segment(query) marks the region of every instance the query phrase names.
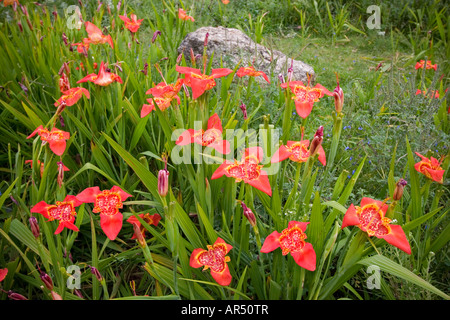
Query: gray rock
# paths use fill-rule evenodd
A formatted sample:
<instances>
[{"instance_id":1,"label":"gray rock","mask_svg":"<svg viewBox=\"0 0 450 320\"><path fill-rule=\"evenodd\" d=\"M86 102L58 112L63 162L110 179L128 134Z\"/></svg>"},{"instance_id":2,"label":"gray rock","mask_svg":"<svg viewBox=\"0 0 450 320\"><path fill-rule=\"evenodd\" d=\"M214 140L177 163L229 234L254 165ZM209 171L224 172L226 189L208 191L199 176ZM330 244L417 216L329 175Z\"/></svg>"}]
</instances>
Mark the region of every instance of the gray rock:
<instances>
[{"instance_id":1,"label":"gray rock","mask_svg":"<svg viewBox=\"0 0 450 320\"><path fill-rule=\"evenodd\" d=\"M191 47L195 55L202 55L206 33L208 33L207 54L209 58L214 51L213 66L218 67L221 57L223 62L223 66L229 68L234 69L238 62L242 60L240 66L246 66L253 65L256 70L264 71L270 78L272 75L276 77L281 73L286 79L288 70L291 67L292 59L281 52L276 50L271 50L255 42L240 30L232 28L220 27L202 27L187 35L178 48L178 53L184 53L185 57L189 60ZM309 65L299 60L293 60L293 72L292 81L300 80L307 84L307 74L311 75L311 82L314 83L315 75L313 68Z\"/></svg>"}]
</instances>

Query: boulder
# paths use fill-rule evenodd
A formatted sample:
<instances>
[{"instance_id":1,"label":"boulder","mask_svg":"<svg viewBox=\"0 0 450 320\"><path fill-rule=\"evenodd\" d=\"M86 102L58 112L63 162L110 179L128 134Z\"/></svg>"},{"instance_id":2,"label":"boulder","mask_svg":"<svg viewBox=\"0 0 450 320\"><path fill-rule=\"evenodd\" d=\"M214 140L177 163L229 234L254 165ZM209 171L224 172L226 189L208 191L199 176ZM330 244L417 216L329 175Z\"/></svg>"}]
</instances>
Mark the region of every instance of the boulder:
<instances>
[{"instance_id":1,"label":"boulder","mask_svg":"<svg viewBox=\"0 0 450 320\"><path fill-rule=\"evenodd\" d=\"M246 66L253 65L256 70L264 71L270 78L271 75L277 77L282 74L286 80L288 69L293 61L293 73L292 80L300 80L307 84L307 74L311 75L311 82L314 82L315 76L314 70L310 65L298 60L292 60L280 51L269 49L255 42L248 36L240 30L232 28L220 27L202 27L193 32L189 33L181 43L177 50L179 54L184 53L186 58L191 56L191 47L195 55L203 55L204 42L206 34L208 33L207 54L209 58L214 51L213 66L218 67L221 57L223 62L223 66L229 68L234 69L238 62L241 61L240 66Z\"/></svg>"}]
</instances>

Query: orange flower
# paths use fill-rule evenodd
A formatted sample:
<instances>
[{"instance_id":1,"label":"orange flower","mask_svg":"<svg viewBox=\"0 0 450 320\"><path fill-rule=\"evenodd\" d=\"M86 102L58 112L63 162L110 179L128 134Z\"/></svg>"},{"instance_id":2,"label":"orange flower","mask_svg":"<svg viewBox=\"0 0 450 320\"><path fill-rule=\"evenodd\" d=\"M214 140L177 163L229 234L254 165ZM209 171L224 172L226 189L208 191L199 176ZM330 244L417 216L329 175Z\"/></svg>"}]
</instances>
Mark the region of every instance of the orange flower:
<instances>
[{"instance_id":1,"label":"orange flower","mask_svg":"<svg viewBox=\"0 0 450 320\"><path fill-rule=\"evenodd\" d=\"M72 195L68 195L63 201L57 201L55 205L51 205L46 203L45 201L41 201L31 208L30 213L39 213L43 215L49 221L58 220L59 222L58 228L56 229L55 234L59 234L65 227L74 231L80 231L74 224L76 213L75 208L83 203L76 198L76 197Z\"/></svg>"},{"instance_id":2,"label":"orange flower","mask_svg":"<svg viewBox=\"0 0 450 320\"><path fill-rule=\"evenodd\" d=\"M43 142L48 142L50 148L55 154L60 156L64 153L66 146L66 142L70 137L70 133L60 130L55 127L50 131L41 125L31 134L26 138L28 139L38 134Z\"/></svg>"},{"instance_id":3,"label":"orange flower","mask_svg":"<svg viewBox=\"0 0 450 320\"><path fill-rule=\"evenodd\" d=\"M195 21L193 17L192 16L188 16L184 10L180 8L178 12L178 15L179 19L184 20L184 21L191 20L193 22Z\"/></svg>"},{"instance_id":4,"label":"orange flower","mask_svg":"<svg viewBox=\"0 0 450 320\"><path fill-rule=\"evenodd\" d=\"M296 110L299 116L305 119L311 112L313 107L314 103L320 101L318 100L324 96L324 94L330 96L334 95L328 90L320 84L318 84L312 88L308 85L306 86L300 81L293 81L281 84L281 88L285 88L289 87L294 95L292 98L295 102Z\"/></svg>"},{"instance_id":5,"label":"orange flower","mask_svg":"<svg viewBox=\"0 0 450 320\"><path fill-rule=\"evenodd\" d=\"M64 91L62 96L54 103L55 107L59 106L64 102L66 106L71 106L75 104L83 95L84 94L89 100L90 96L89 91L84 88L80 87L76 87L68 90Z\"/></svg>"},{"instance_id":6,"label":"orange flower","mask_svg":"<svg viewBox=\"0 0 450 320\"><path fill-rule=\"evenodd\" d=\"M236 73L237 76L239 77L248 76L246 75L255 77L258 76L263 76L264 79L269 83L270 83L270 81L267 75L262 71L256 71L253 66L248 66L250 67L241 67Z\"/></svg>"},{"instance_id":7,"label":"orange flower","mask_svg":"<svg viewBox=\"0 0 450 320\"><path fill-rule=\"evenodd\" d=\"M432 180L442 184L443 182L443 177L445 170L443 170L440 166L443 160L443 157L440 162L436 159L433 157L427 158L417 152L415 152L422 160L414 165L414 168L419 172L423 174L428 178L432 179Z\"/></svg>"},{"instance_id":8,"label":"orange flower","mask_svg":"<svg viewBox=\"0 0 450 320\"><path fill-rule=\"evenodd\" d=\"M4 7L6 7L8 5L13 5L15 3L19 4L19 1L17 0L3 0Z\"/></svg>"},{"instance_id":9,"label":"orange flower","mask_svg":"<svg viewBox=\"0 0 450 320\"><path fill-rule=\"evenodd\" d=\"M102 32L97 26L92 23L88 21L85 22L85 27L88 34L88 38L83 39L83 43L94 44L101 44L108 43L113 49L113 43L111 35L105 36Z\"/></svg>"},{"instance_id":10,"label":"orange flower","mask_svg":"<svg viewBox=\"0 0 450 320\"><path fill-rule=\"evenodd\" d=\"M92 82L95 84L102 86L107 86L113 82L118 82L122 84L123 82L120 76L116 74L109 72L106 71L106 67L103 61L102 61L100 66L99 69L99 73L97 74L93 73L86 76L76 83Z\"/></svg>"},{"instance_id":11,"label":"orange flower","mask_svg":"<svg viewBox=\"0 0 450 320\"><path fill-rule=\"evenodd\" d=\"M147 224L157 226L160 220L161 220L161 216L158 213L151 215L148 213L145 214L139 214L139 217L143 219ZM132 216L126 220L130 223L132 224L136 224L140 230L141 234L145 239L145 235L146 229L141 223L135 216ZM134 233L131 239L135 239L138 237Z\"/></svg>"},{"instance_id":12,"label":"orange flower","mask_svg":"<svg viewBox=\"0 0 450 320\"><path fill-rule=\"evenodd\" d=\"M205 146L213 148L217 151L223 154L228 154L230 151L230 145L228 141L222 139L223 128L219 117L216 113L210 117L208 121L207 129L205 132L203 129L195 131L194 129L189 129L183 132L179 137L176 142L177 145L185 145L195 143Z\"/></svg>"},{"instance_id":13,"label":"orange flower","mask_svg":"<svg viewBox=\"0 0 450 320\"><path fill-rule=\"evenodd\" d=\"M432 96L437 99L439 98L439 94L438 90L432 90L430 91ZM419 89L417 89L416 94L417 95L424 94L422 95L427 96L427 92L426 90L422 91Z\"/></svg>"},{"instance_id":14,"label":"orange flower","mask_svg":"<svg viewBox=\"0 0 450 320\"><path fill-rule=\"evenodd\" d=\"M228 253L233 247L225 242L219 236L213 245L207 245L207 250L200 248L194 249L191 255L190 260L190 266L194 268L204 267L203 270L210 269L211 275L219 285L226 286L230 284L232 279L227 262L230 262L230 257L227 256Z\"/></svg>"},{"instance_id":15,"label":"orange flower","mask_svg":"<svg viewBox=\"0 0 450 320\"><path fill-rule=\"evenodd\" d=\"M273 251L278 248L282 248L282 255L291 254L295 261L299 266L308 270L313 271L316 269L316 254L311 243L308 243L304 241L307 237L305 232L309 222L290 221L287 228L283 230L281 234L276 231L272 232L265 240L261 250L262 253L267 253Z\"/></svg>"},{"instance_id":16,"label":"orange flower","mask_svg":"<svg viewBox=\"0 0 450 320\"><path fill-rule=\"evenodd\" d=\"M94 203L94 209L91 211L95 213L100 213L100 224L102 229L110 240L115 240L123 225L123 215L118 210L123 207L123 201L132 196L124 191L119 186L115 186L108 190L100 191L99 187L93 187L87 188L75 197L83 203Z\"/></svg>"},{"instance_id":17,"label":"orange flower","mask_svg":"<svg viewBox=\"0 0 450 320\"><path fill-rule=\"evenodd\" d=\"M223 4L226 4L224 5L229 4L230 1L228 0L221 0Z\"/></svg>"},{"instance_id":18,"label":"orange flower","mask_svg":"<svg viewBox=\"0 0 450 320\"><path fill-rule=\"evenodd\" d=\"M365 197L361 201L361 207L357 206L356 207L352 204L346 212L342 222L342 229L348 226L356 226L368 234L369 237L374 236L384 240L410 255L411 253L411 249L407 238L401 226L397 225L391 225L391 220L385 216L388 206L384 202Z\"/></svg>"},{"instance_id":19,"label":"orange flower","mask_svg":"<svg viewBox=\"0 0 450 320\"><path fill-rule=\"evenodd\" d=\"M42 178L44 171L44 163L43 163L39 160L37 160L37 162L40 167L40 174ZM33 164L33 160L27 160L26 159L25 164L27 164L29 163L32 168ZM64 172L65 171L70 171L69 167L68 169L65 165L62 166Z\"/></svg>"},{"instance_id":20,"label":"orange flower","mask_svg":"<svg viewBox=\"0 0 450 320\"><path fill-rule=\"evenodd\" d=\"M70 89L70 83L68 77L65 72L63 72L60 77L59 82L59 87L61 92L63 92Z\"/></svg>"},{"instance_id":21,"label":"orange flower","mask_svg":"<svg viewBox=\"0 0 450 320\"><path fill-rule=\"evenodd\" d=\"M196 99L200 96L206 91L211 89L216 86L215 78L217 78L226 76L233 72L233 70L226 68L219 68L211 70L211 75L207 75L202 73L200 69L178 66L176 66L176 71L180 73L185 74L184 84L185 84L192 89L193 99Z\"/></svg>"},{"instance_id":22,"label":"orange flower","mask_svg":"<svg viewBox=\"0 0 450 320\"><path fill-rule=\"evenodd\" d=\"M252 147L245 149L240 162L236 160L233 162L227 160L220 165L212 175L211 179L216 179L222 177L223 175L234 178L238 182L244 181L246 183L271 196L272 192L267 172L262 169L263 165L259 165L263 157L263 151L261 147Z\"/></svg>"},{"instance_id":23,"label":"orange flower","mask_svg":"<svg viewBox=\"0 0 450 320\"><path fill-rule=\"evenodd\" d=\"M424 60L420 60L420 61L416 63L415 67L416 71L418 69L423 69L425 65L425 61ZM436 72L437 68L437 64L432 65L430 60L427 60L426 65L426 69L434 69Z\"/></svg>"},{"instance_id":24,"label":"orange flower","mask_svg":"<svg viewBox=\"0 0 450 320\"><path fill-rule=\"evenodd\" d=\"M144 19L141 19L137 20L137 16L135 14L131 14L129 18L125 16L119 15L119 17L125 24L125 28L127 28L130 32L134 33L137 32L141 24Z\"/></svg>"},{"instance_id":25,"label":"orange flower","mask_svg":"<svg viewBox=\"0 0 450 320\"><path fill-rule=\"evenodd\" d=\"M154 87L146 91L146 94L151 94L155 97L168 98L172 98L176 95L177 95L183 85L184 79L179 78L174 84L167 84L164 82L162 82L158 84Z\"/></svg>"},{"instance_id":26,"label":"orange flower","mask_svg":"<svg viewBox=\"0 0 450 320\"><path fill-rule=\"evenodd\" d=\"M146 100L150 104L144 104L141 110L141 114L140 117L142 118L146 116L155 109L154 103L154 101L161 111L163 111L170 107L172 100L176 100L178 105L179 104L181 103L180 97L176 96L173 98L156 97L152 98Z\"/></svg>"}]
</instances>

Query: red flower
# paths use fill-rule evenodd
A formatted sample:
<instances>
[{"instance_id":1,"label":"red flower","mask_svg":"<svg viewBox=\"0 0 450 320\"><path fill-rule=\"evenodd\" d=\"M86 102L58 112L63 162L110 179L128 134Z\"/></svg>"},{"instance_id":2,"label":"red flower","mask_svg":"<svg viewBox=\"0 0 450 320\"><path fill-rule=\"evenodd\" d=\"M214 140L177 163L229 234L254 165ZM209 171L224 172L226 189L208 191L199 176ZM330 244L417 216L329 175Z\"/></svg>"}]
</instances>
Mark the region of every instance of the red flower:
<instances>
[{"instance_id":1,"label":"red flower","mask_svg":"<svg viewBox=\"0 0 450 320\"><path fill-rule=\"evenodd\" d=\"M147 224L157 226L160 220L161 220L161 217L158 213L151 215L148 213L145 214L139 214L139 217L143 219ZM134 216L129 217L126 221L132 224L136 224L140 230L141 234L145 239L145 234L146 230L145 227L141 225L141 222ZM135 239L138 237L134 233L131 239Z\"/></svg>"},{"instance_id":2,"label":"red flower","mask_svg":"<svg viewBox=\"0 0 450 320\"><path fill-rule=\"evenodd\" d=\"M248 66L250 67L241 67L236 73L237 76L239 77L248 76L246 75L255 77L258 76L263 76L264 79L269 83L270 83L270 81L267 75L262 71L256 71L253 66Z\"/></svg>"},{"instance_id":3,"label":"red flower","mask_svg":"<svg viewBox=\"0 0 450 320\"><path fill-rule=\"evenodd\" d=\"M415 67L416 71L418 69L423 69L425 65L425 61L424 60L420 60L420 61L416 63ZM426 64L426 69L434 69L436 72L437 68L437 64L432 65L430 60L428 60Z\"/></svg>"},{"instance_id":4,"label":"red flower","mask_svg":"<svg viewBox=\"0 0 450 320\"><path fill-rule=\"evenodd\" d=\"M388 206L384 202L365 197L361 201L361 207L355 206L352 203L344 216L342 224L342 229L348 226L356 226L368 234L369 237L374 236L384 240L410 255L411 251L409 243L403 230L400 225L391 225L391 220L385 216Z\"/></svg>"},{"instance_id":5,"label":"red flower","mask_svg":"<svg viewBox=\"0 0 450 320\"><path fill-rule=\"evenodd\" d=\"M60 156L64 153L66 146L66 140L70 138L70 133L60 130L55 127L50 131L41 125L31 134L26 138L28 139L38 134L43 142L48 142L50 148L55 154Z\"/></svg>"},{"instance_id":6,"label":"red flower","mask_svg":"<svg viewBox=\"0 0 450 320\"><path fill-rule=\"evenodd\" d=\"M90 42L88 38L84 38L82 42L80 43L73 43L72 46L76 46L77 48L77 52L83 54L87 55L87 51L88 51L90 46Z\"/></svg>"},{"instance_id":7,"label":"red flower","mask_svg":"<svg viewBox=\"0 0 450 320\"><path fill-rule=\"evenodd\" d=\"M179 79L173 84L167 84L164 82L162 82L146 91L146 94L150 94L154 96L154 97L167 98L172 98L177 95L181 88L184 81L184 79Z\"/></svg>"},{"instance_id":8,"label":"red flower","mask_svg":"<svg viewBox=\"0 0 450 320\"><path fill-rule=\"evenodd\" d=\"M127 28L130 32L134 33L137 32L141 24L144 19L141 19L137 20L137 16L135 14L131 14L129 18L125 16L119 15L119 17L125 24L125 28Z\"/></svg>"},{"instance_id":9,"label":"red flower","mask_svg":"<svg viewBox=\"0 0 450 320\"><path fill-rule=\"evenodd\" d=\"M148 104L144 104L141 110L141 114L140 117L142 118L146 116L155 109L154 103L154 101L161 111L163 111L170 107L172 100L176 100L179 105L181 102L180 98L176 95L175 98L171 98L155 97L152 99L147 99Z\"/></svg>"},{"instance_id":10,"label":"red flower","mask_svg":"<svg viewBox=\"0 0 450 320\"><path fill-rule=\"evenodd\" d=\"M234 162L226 161L220 165L212 175L211 179L215 179L225 176L235 178L237 183L243 181L267 194L271 197L272 191L268 177L267 172L261 169L264 165L258 165L261 161L263 157L263 151L261 147L250 147L245 150L240 162L234 159Z\"/></svg>"},{"instance_id":11,"label":"red flower","mask_svg":"<svg viewBox=\"0 0 450 320\"><path fill-rule=\"evenodd\" d=\"M8 269L6 268L4 269L0 269L0 282L1 282L5 279L7 274L8 274Z\"/></svg>"},{"instance_id":12,"label":"red flower","mask_svg":"<svg viewBox=\"0 0 450 320\"><path fill-rule=\"evenodd\" d=\"M273 156L271 162L274 163L280 162L288 158L295 162L306 162L310 155L310 150L308 149L310 142L309 140L304 140L300 141L287 141L287 144L280 146ZM325 152L321 144L318 148L318 155L319 155L318 159L325 167L326 163L326 157Z\"/></svg>"},{"instance_id":13,"label":"red flower","mask_svg":"<svg viewBox=\"0 0 450 320\"><path fill-rule=\"evenodd\" d=\"M201 72L201 70L193 68L180 66L176 65L176 71L180 73L185 74L185 78L184 82L187 86L192 87L193 99L195 99L202 95L206 90L209 90L216 86L216 83L214 79L226 76L233 72L231 69L225 68L212 69L211 75L206 75Z\"/></svg>"},{"instance_id":14,"label":"red flower","mask_svg":"<svg viewBox=\"0 0 450 320\"><path fill-rule=\"evenodd\" d=\"M213 245L208 245L206 250L200 248L194 249L191 255L190 260L190 266L194 268L198 268L204 266L204 270L210 269L212 277L214 278L217 283L223 286L226 286L230 284L232 279L227 263L231 259L227 256L226 256L233 247L225 242L224 240L219 237Z\"/></svg>"},{"instance_id":15,"label":"red flower","mask_svg":"<svg viewBox=\"0 0 450 320\"><path fill-rule=\"evenodd\" d=\"M68 195L63 201L57 201L55 205L49 204L48 205L45 201L41 201L31 208L30 212L42 214L49 221L58 220L59 222L58 228L56 229L55 234L59 234L65 227L74 231L80 231L74 224L76 213L75 208L83 203L76 198L76 197L72 195Z\"/></svg>"},{"instance_id":16,"label":"red flower","mask_svg":"<svg viewBox=\"0 0 450 320\"><path fill-rule=\"evenodd\" d=\"M61 92L63 92L70 89L70 83L68 78L65 72L62 72L62 73L59 80L59 87Z\"/></svg>"},{"instance_id":17,"label":"red flower","mask_svg":"<svg viewBox=\"0 0 450 320\"><path fill-rule=\"evenodd\" d=\"M100 224L102 229L110 240L115 240L123 225L123 216L119 211L119 209L123 208L123 201L132 196L124 191L119 186L115 186L108 190L100 191L99 187L91 187L86 189L76 196L78 200L84 203L94 203L94 208L92 212L96 213L100 213Z\"/></svg>"},{"instance_id":18,"label":"red flower","mask_svg":"<svg viewBox=\"0 0 450 320\"><path fill-rule=\"evenodd\" d=\"M439 97L439 91L437 90L431 90L431 94L434 98L438 99ZM426 90L422 91L419 89L417 89L416 94L416 95L423 94L425 96L427 96L427 92Z\"/></svg>"},{"instance_id":19,"label":"red flower","mask_svg":"<svg viewBox=\"0 0 450 320\"><path fill-rule=\"evenodd\" d=\"M76 83L92 82L95 84L102 86L107 86L113 82L116 81L122 84L123 82L120 76L116 74L109 72L106 71L106 68L104 62L102 61L99 69L99 73L97 74L93 73L86 76Z\"/></svg>"},{"instance_id":20,"label":"red flower","mask_svg":"<svg viewBox=\"0 0 450 320\"><path fill-rule=\"evenodd\" d=\"M2 269L0 269L0 282L4 280L8 272L8 269L6 268Z\"/></svg>"},{"instance_id":21,"label":"red flower","mask_svg":"<svg viewBox=\"0 0 450 320\"><path fill-rule=\"evenodd\" d=\"M437 182L442 184L443 182L443 177L445 170L443 170L440 166L443 160L442 158L440 162L435 158L433 157L427 158L417 152L415 152L422 160L414 165L414 168L419 172L425 175L426 177L431 179Z\"/></svg>"},{"instance_id":22,"label":"red flower","mask_svg":"<svg viewBox=\"0 0 450 320\"><path fill-rule=\"evenodd\" d=\"M311 271L316 270L316 255L312 245L304 241L307 237L305 233L307 226L309 222L290 221L287 228L283 230L281 234L276 231L272 232L265 240L261 250L262 253L267 253L273 251L278 248L281 248L283 255L291 254L295 261L299 266Z\"/></svg>"},{"instance_id":23,"label":"red flower","mask_svg":"<svg viewBox=\"0 0 450 320\"><path fill-rule=\"evenodd\" d=\"M113 49L113 43L111 35L105 36L102 32L97 26L92 23L88 21L85 22L85 27L88 34L88 38L86 38L82 41L85 43L92 44L101 44L108 43Z\"/></svg>"},{"instance_id":24,"label":"red flower","mask_svg":"<svg viewBox=\"0 0 450 320\"><path fill-rule=\"evenodd\" d=\"M213 148L217 151L223 154L228 154L230 151L230 145L228 141L222 139L223 130L219 116L216 113L209 118L208 123L207 129L205 132L203 129L195 131L194 129L189 129L185 131L181 134L176 142L177 145L185 145L195 143Z\"/></svg>"},{"instance_id":25,"label":"red flower","mask_svg":"<svg viewBox=\"0 0 450 320\"><path fill-rule=\"evenodd\" d=\"M308 85L309 86L305 86L301 81L293 81L289 82L283 83L281 85L282 88L287 88L288 86L294 95L292 98L295 102L296 110L300 117L305 118L311 113L314 103L319 101L324 95L332 96L333 94L328 90L320 84L318 84L312 88Z\"/></svg>"},{"instance_id":26,"label":"red flower","mask_svg":"<svg viewBox=\"0 0 450 320\"><path fill-rule=\"evenodd\" d=\"M62 96L54 103L55 107L56 107L60 106L62 102L65 102L66 107L67 106L71 106L75 104L83 95L84 94L89 100L90 96L89 91L84 88L80 87L76 87L68 90L64 91Z\"/></svg>"},{"instance_id":27,"label":"red flower","mask_svg":"<svg viewBox=\"0 0 450 320\"><path fill-rule=\"evenodd\" d=\"M193 17L192 16L188 16L185 11L186 10L184 10L180 8L178 12L178 16L179 18L180 19L185 21L190 20L193 22L195 21Z\"/></svg>"}]
</instances>

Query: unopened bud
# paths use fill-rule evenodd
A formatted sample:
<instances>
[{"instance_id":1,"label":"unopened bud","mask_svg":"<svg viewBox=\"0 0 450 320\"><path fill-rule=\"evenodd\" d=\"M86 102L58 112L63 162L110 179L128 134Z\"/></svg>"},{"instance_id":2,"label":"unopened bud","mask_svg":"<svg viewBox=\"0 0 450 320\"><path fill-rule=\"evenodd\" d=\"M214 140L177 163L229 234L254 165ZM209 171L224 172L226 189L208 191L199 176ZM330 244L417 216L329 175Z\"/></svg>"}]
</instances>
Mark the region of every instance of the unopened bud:
<instances>
[{"instance_id":1,"label":"unopened bud","mask_svg":"<svg viewBox=\"0 0 450 320\"><path fill-rule=\"evenodd\" d=\"M53 282L50 276L44 272L42 271L41 270L40 277L44 284L47 289L52 290L53 290Z\"/></svg>"},{"instance_id":2,"label":"unopened bud","mask_svg":"<svg viewBox=\"0 0 450 320\"><path fill-rule=\"evenodd\" d=\"M179 54L176 60L176 64L179 64L181 62L183 55L183 53Z\"/></svg>"},{"instance_id":3,"label":"unopened bud","mask_svg":"<svg viewBox=\"0 0 450 320\"><path fill-rule=\"evenodd\" d=\"M51 291L51 295L53 300L63 300L61 296L57 293L55 291Z\"/></svg>"},{"instance_id":4,"label":"unopened bud","mask_svg":"<svg viewBox=\"0 0 450 320\"><path fill-rule=\"evenodd\" d=\"M403 179L401 179L397 182L396 187L394 191L393 198L396 201L400 200L402 197L404 188L407 184L407 181Z\"/></svg>"},{"instance_id":5,"label":"unopened bud","mask_svg":"<svg viewBox=\"0 0 450 320\"><path fill-rule=\"evenodd\" d=\"M205 36L204 43L204 47L206 47L208 42L209 34L209 32L207 32Z\"/></svg>"},{"instance_id":6,"label":"unopened bud","mask_svg":"<svg viewBox=\"0 0 450 320\"><path fill-rule=\"evenodd\" d=\"M158 176L158 191L159 195L164 197L166 196L168 192L169 180L169 171L165 169L163 169L159 171Z\"/></svg>"},{"instance_id":7,"label":"unopened bud","mask_svg":"<svg viewBox=\"0 0 450 320\"><path fill-rule=\"evenodd\" d=\"M279 74L278 77L278 78L280 82L280 83L284 83L285 82L284 75L283 74Z\"/></svg>"},{"instance_id":8,"label":"unopened bud","mask_svg":"<svg viewBox=\"0 0 450 320\"><path fill-rule=\"evenodd\" d=\"M20 21L18 22L17 23L17 24L19 28L20 32L23 32L23 27Z\"/></svg>"},{"instance_id":9,"label":"unopened bud","mask_svg":"<svg viewBox=\"0 0 450 320\"><path fill-rule=\"evenodd\" d=\"M60 189L63 183L64 177L64 166L62 162L60 160L59 162L57 162L58 171L57 182Z\"/></svg>"},{"instance_id":10,"label":"unopened bud","mask_svg":"<svg viewBox=\"0 0 450 320\"><path fill-rule=\"evenodd\" d=\"M38 239L40 235L40 230L38 222L36 218L37 217L31 216L29 219L30 227L33 234L36 239Z\"/></svg>"},{"instance_id":11,"label":"unopened bud","mask_svg":"<svg viewBox=\"0 0 450 320\"><path fill-rule=\"evenodd\" d=\"M28 300L27 298L20 294L14 292L10 290L9 292L8 290L8 298L12 299L13 300Z\"/></svg>"},{"instance_id":12,"label":"unopened bud","mask_svg":"<svg viewBox=\"0 0 450 320\"><path fill-rule=\"evenodd\" d=\"M154 43L159 35L161 35L161 31L159 30L158 30L154 32L151 42Z\"/></svg>"},{"instance_id":13,"label":"unopened bud","mask_svg":"<svg viewBox=\"0 0 450 320\"><path fill-rule=\"evenodd\" d=\"M148 73L148 63L145 63L144 65L144 69L142 70L139 71L142 72L146 77Z\"/></svg>"},{"instance_id":14,"label":"unopened bud","mask_svg":"<svg viewBox=\"0 0 450 320\"><path fill-rule=\"evenodd\" d=\"M251 209L247 207L243 201L241 201L241 205L243 209L243 213L244 215L248 220L251 226L254 227L256 226L256 218L254 214L251 210Z\"/></svg>"},{"instance_id":15,"label":"unopened bud","mask_svg":"<svg viewBox=\"0 0 450 320\"><path fill-rule=\"evenodd\" d=\"M94 266L89 266L91 269L91 273L96 277L98 281L102 281L103 279L102 275L100 273L97 268L93 267Z\"/></svg>"},{"instance_id":16,"label":"unopened bud","mask_svg":"<svg viewBox=\"0 0 450 320\"><path fill-rule=\"evenodd\" d=\"M135 236L137 241L141 247L145 247L146 246L146 242L141 229L140 228L136 223L133 223L133 227L134 233Z\"/></svg>"},{"instance_id":17,"label":"unopened bud","mask_svg":"<svg viewBox=\"0 0 450 320\"><path fill-rule=\"evenodd\" d=\"M321 146L323 139L323 126L320 126L316 132L314 137L311 143L310 150L310 157L311 157L318 153L319 147Z\"/></svg>"},{"instance_id":18,"label":"unopened bud","mask_svg":"<svg viewBox=\"0 0 450 320\"><path fill-rule=\"evenodd\" d=\"M242 111L244 120L247 120L248 117L247 112L246 105L243 103L239 106Z\"/></svg>"},{"instance_id":19,"label":"unopened bud","mask_svg":"<svg viewBox=\"0 0 450 320\"><path fill-rule=\"evenodd\" d=\"M344 98L344 94L342 88L341 89L339 85L339 81L337 78L337 86L334 90L333 92L333 96L335 101L335 109L337 113L339 113L341 112L343 108ZM338 77L337 75L336 73L336 77Z\"/></svg>"}]
</instances>

